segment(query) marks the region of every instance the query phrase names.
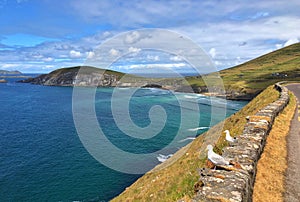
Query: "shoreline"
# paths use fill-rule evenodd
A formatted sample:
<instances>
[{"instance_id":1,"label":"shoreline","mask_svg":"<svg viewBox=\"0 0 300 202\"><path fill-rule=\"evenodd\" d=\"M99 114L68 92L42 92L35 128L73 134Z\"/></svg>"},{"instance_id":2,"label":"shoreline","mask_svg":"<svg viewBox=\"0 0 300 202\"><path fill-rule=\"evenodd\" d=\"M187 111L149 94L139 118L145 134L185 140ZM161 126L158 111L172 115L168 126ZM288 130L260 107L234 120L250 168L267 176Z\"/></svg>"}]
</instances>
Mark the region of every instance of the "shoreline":
<instances>
[{"instance_id":1,"label":"shoreline","mask_svg":"<svg viewBox=\"0 0 300 202\"><path fill-rule=\"evenodd\" d=\"M198 92L194 92L177 90L162 86L163 87L152 87L144 86L138 87L140 86L134 86L130 85L126 86L121 84L119 87L119 85L113 86L102 86L84 85L64 84L38 84L26 81L27 80L19 80L21 81L17 81L17 83L28 83L34 85L52 86L59 87L73 87L96 88L143 88L141 89L153 88L162 90L171 91L178 93L183 93L195 95L200 95L210 97L222 98L223 99L235 101L250 101L260 93L261 92L246 94L239 94L233 95L228 93L222 94L216 93L202 92L204 93ZM30 80L33 77L29 77ZM24 77L20 77L18 78L22 78Z\"/></svg>"}]
</instances>

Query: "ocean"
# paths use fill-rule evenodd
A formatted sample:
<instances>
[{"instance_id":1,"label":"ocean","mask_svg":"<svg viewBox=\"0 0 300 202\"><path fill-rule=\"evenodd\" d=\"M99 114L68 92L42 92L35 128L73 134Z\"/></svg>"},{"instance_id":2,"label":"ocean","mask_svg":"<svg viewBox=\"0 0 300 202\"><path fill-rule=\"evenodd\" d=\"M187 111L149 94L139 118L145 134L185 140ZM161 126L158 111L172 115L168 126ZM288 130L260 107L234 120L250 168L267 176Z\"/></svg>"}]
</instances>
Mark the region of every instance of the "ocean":
<instances>
[{"instance_id":1,"label":"ocean","mask_svg":"<svg viewBox=\"0 0 300 202\"><path fill-rule=\"evenodd\" d=\"M111 151L111 159L98 162L82 142L82 137L78 133L78 127L74 121L74 102L72 105L73 88L69 87L42 86L14 82L18 79L8 79L9 83L0 83L0 185L0 201L107 201L119 194L142 174L122 172L123 168L129 170L131 165L126 156L120 160L114 161L113 151ZM213 125L223 120L224 116L218 114L219 109L214 112L212 120L211 105L217 103L227 105L226 118L240 109L248 102L236 101L226 101L222 99L184 93L174 93L169 91L157 89L136 89L129 101L129 117L115 121L115 116L124 116L112 110L113 100L122 101L126 96L126 91L132 91L132 89L116 89L120 92L118 97L113 98L114 88L96 88L95 93L94 108L99 126L106 137L113 145L126 153L138 155L143 154L150 154L142 162L137 161L131 168L140 167L146 171L163 161L183 146L189 143L197 136L206 131ZM133 123L139 128L144 128L151 124L151 120L158 120L166 116L162 129L158 131L157 135L147 139L134 138L128 133L134 133L138 131L130 131L131 127L123 128L119 126ZM164 109L164 114L159 113L158 118L154 112L149 119L149 112L153 106L159 106ZM84 98L75 104L82 105L84 114L85 102ZM98 128L88 128L91 133L97 133ZM88 92L93 89L83 88L82 91ZM150 127L147 131L156 130ZM81 119L82 124L87 120ZM185 118L182 120L183 113ZM196 110L195 106L200 108Z\"/></svg>"}]
</instances>

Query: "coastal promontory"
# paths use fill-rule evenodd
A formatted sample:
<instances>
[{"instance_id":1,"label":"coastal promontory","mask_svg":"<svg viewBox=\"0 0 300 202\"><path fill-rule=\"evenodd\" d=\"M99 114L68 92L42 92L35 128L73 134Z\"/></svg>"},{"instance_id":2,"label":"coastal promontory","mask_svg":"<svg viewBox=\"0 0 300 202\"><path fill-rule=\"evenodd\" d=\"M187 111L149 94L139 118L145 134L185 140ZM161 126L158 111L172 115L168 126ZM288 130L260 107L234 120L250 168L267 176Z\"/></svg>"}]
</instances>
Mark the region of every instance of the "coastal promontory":
<instances>
[{"instance_id":1,"label":"coastal promontory","mask_svg":"<svg viewBox=\"0 0 300 202\"><path fill-rule=\"evenodd\" d=\"M122 75L123 74L118 72L91 67L85 66L78 66L76 67L62 68L51 72L48 74L43 74L37 77L23 80L19 82L25 83L29 83L41 85L54 86L108 86L106 87L112 86L116 86Z\"/></svg>"}]
</instances>

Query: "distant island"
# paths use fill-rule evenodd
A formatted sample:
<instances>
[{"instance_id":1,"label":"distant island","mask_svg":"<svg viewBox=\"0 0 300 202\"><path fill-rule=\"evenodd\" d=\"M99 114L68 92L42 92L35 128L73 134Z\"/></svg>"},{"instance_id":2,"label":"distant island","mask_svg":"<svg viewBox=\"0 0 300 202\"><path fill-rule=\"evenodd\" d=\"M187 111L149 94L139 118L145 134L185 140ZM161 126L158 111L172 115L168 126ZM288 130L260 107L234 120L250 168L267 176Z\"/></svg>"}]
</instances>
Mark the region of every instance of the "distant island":
<instances>
[{"instance_id":1,"label":"distant island","mask_svg":"<svg viewBox=\"0 0 300 202\"><path fill-rule=\"evenodd\" d=\"M29 75L25 75L21 72L17 70L10 71L6 70L0 70L0 83L5 83L9 82L5 79L10 78L30 78L30 76Z\"/></svg>"},{"instance_id":2,"label":"distant island","mask_svg":"<svg viewBox=\"0 0 300 202\"><path fill-rule=\"evenodd\" d=\"M220 97L224 97L224 93L218 93L225 89L225 98L233 100L251 100L258 94L263 91L266 87L282 80L289 81L296 81L300 79L300 71L299 67L300 61L299 55L300 49L300 43L291 45L264 55L240 65L206 75L193 76L189 76L180 78L147 78L94 67L81 66L58 69L48 74L44 74L37 77L19 81L25 83L29 83L41 85L58 86L86 86L109 87L150 87L161 88L180 92L197 93ZM207 85L203 79L203 76L208 80L215 81L222 79L224 87L217 86L213 82L213 87L208 93Z\"/></svg>"},{"instance_id":3,"label":"distant island","mask_svg":"<svg viewBox=\"0 0 300 202\"><path fill-rule=\"evenodd\" d=\"M22 73L21 72L16 70L12 71L4 70L0 70L0 75L21 75Z\"/></svg>"}]
</instances>

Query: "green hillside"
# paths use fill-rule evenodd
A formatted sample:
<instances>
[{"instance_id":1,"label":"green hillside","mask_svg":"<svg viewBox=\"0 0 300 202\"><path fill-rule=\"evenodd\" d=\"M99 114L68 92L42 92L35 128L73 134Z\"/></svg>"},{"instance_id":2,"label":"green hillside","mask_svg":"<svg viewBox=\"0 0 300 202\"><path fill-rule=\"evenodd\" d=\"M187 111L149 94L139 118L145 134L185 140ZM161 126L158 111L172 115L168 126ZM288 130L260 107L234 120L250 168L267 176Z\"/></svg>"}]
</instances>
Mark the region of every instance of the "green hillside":
<instances>
[{"instance_id":1,"label":"green hillside","mask_svg":"<svg viewBox=\"0 0 300 202\"><path fill-rule=\"evenodd\" d=\"M251 93L255 94L260 92L268 86L282 80L295 81L300 80L300 43L297 43L284 48L280 49L257 58L240 65L220 71L220 75L223 80L226 91L229 93L233 92L247 94ZM205 86L202 80L196 77L190 77L187 79L191 85L198 86Z\"/></svg>"},{"instance_id":2,"label":"green hillside","mask_svg":"<svg viewBox=\"0 0 300 202\"><path fill-rule=\"evenodd\" d=\"M48 74L53 75L58 75L71 72L75 72L77 73L81 68L81 71L87 74L92 73L96 73L96 72L100 73L107 72L105 73L110 74L122 77L123 76L126 74L119 72L116 71L103 69L89 66L76 66L74 67L70 67L57 69Z\"/></svg>"}]
</instances>

